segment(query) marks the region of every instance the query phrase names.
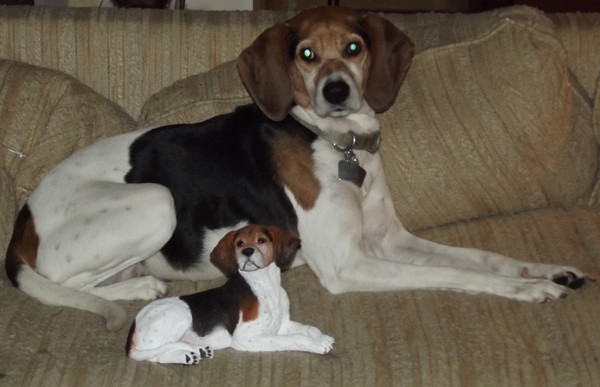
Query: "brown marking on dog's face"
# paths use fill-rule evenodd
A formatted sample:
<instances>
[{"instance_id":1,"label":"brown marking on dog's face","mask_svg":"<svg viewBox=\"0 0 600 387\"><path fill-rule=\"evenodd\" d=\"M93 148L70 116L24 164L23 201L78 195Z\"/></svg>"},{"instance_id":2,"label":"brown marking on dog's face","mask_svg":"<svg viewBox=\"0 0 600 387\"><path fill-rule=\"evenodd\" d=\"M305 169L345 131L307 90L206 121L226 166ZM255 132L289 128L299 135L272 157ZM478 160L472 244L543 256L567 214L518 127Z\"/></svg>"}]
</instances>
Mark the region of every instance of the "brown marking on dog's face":
<instances>
[{"instance_id":1,"label":"brown marking on dog's face","mask_svg":"<svg viewBox=\"0 0 600 387\"><path fill-rule=\"evenodd\" d=\"M295 56L290 72L294 87L294 99L301 107L314 109L319 116L326 116L334 113L327 106L322 94L324 84L330 80L343 80L350 86L351 94L345 103L347 111L355 111L360 108L369 66L369 59L367 46L365 40L356 32L358 28L357 13L336 18L317 20L304 18L294 19L289 24L294 23L298 39L294 52Z\"/></svg>"},{"instance_id":2,"label":"brown marking on dog's face","mask_svg":"<svg viewBox=\"0 0 600 387\"><path fill-rule=\"evenodd\" d=\"M16 221L12 237L8 247L5 264L8 277L15 286L18 286L17 279L18 270L21 265L27 265L35 269L37 265L37 253L40 242L36 230L34 218L29 209L27 203L20 211Z\"/></svg>"},{"instance_id":3,"label":"brown marking on dog's face","mask_svg":"<svg viewBox=\"0 0 600 387\"><path fill-rule=\"evenodd\" d=\"M290 190L301 207L306 210L313 208L321 190L321 185L315 174L315 167L311 147L305 140L287 133L279 132L275 138L272 146L273 152L273 157L278 175L279 180Z\"/></svg>"},{"instance_id":4,"label":"brown marking on dog's face","mask_svg":"<svg viewBox=\"0 0 600 387\"><path fill-rule=\"evenodd\" d=\"M313 111L320 116L342 116L357 111L365 100L375 112L383 112L393 104L410 65L415 48L409 38L388 21L378 16L340 7L320 7L301 12L293 18L269 28L258 37L253 44L244 50L238 59L238 67L245 86L256 103L267 116L276 121L283 120L294 103ZM323 96L324 85L339 80L345 82L349 88L348 96L341 103L333 102Z\"/></svg>"}]
</instances>

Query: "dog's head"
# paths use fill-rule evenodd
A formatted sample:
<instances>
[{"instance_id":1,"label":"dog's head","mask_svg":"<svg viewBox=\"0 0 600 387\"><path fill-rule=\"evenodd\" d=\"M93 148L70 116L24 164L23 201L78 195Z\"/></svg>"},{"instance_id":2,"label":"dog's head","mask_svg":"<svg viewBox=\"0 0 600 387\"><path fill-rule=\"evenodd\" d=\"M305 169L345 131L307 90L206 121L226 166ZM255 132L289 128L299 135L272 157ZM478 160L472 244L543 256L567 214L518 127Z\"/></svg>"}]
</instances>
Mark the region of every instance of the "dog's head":
<instances>
[{"instance_id":1,"label":"dog's head","mask_svg":"<svg viewBox=\"0 0 600 387\"><path fill-rule=\"evenodd\" d=\"M323 7L304 11L289 20L265 30L239 57L237 62L241 77L254 101L268 117L274 120L282 120L294 104L313 110L319 117L339 117L358 111L365 101L375 112L383 112L393 104L410 65L415 48L409 38L388 21L374 14L364 14L353 10L336 7Z\"/></svg>"},{"instance_id":2,"label":"dog's head","mask_svg":"<svg viewBox=\"0 0 600 387\"><path fill-rule=\"evenodd\" d=\"M253 271L265 267L274 262L283 270L288 269L301 245L299 239L274 226L258 225L252 224L226 234L219 242L210 254L211 262L228 277L240 271Z\"/></svg>"}]
</instances>

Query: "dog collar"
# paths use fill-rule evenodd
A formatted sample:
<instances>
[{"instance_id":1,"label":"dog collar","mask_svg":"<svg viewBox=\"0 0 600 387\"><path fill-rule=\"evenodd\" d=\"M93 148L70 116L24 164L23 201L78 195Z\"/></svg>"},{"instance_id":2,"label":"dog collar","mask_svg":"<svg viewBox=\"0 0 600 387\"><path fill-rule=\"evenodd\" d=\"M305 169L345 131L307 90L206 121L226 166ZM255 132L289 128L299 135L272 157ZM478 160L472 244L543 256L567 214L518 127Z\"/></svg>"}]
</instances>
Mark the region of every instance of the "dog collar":
<instances>
[{"instance_id":1,"label":"dog collar","mask_svg":"<svg viewBox=\"0 0 600 387\"><path fill-rule=\"evenodd\" d=\"M381 141L381 135L380 131L366 135L357 135L351 131L344 133L327 133L316 126L307 122L298 117L293 111L289 113L298 121L318 136L330 142L335 150L340 152L344 155L344 159L338 162L338 179L354 183L358 188L362 187L366 174L366 170L360 166L359 161L353 150L365 150L373 154L377 152L380 147Z\"/></svg>"},{"instance_id":2,"label":"dog collar","mask_svg":"<svg viewBox=\"0 0 600 387\"><path fill-rule=\"evenodd\" d=\"M318 136L330 142L336 150L343 152L357 150L365 150L373 154L379 150L382 140L380 131L379 131L365 135L357 135L351 131L344 133L328 133L322 130L318 127L302 119L292 112L289 112L293 117Z\"/></svg>"}]
</instances>

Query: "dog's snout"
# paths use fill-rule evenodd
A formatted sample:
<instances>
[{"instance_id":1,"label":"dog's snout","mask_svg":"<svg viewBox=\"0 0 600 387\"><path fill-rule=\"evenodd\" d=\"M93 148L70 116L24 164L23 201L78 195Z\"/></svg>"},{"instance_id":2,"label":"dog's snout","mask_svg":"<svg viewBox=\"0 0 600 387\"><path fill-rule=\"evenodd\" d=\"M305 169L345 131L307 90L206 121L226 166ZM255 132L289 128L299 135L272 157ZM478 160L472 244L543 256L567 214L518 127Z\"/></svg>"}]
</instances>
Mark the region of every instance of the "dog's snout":
<instances>
[{"instance_id":1,"label":"dog's snout","mask_svg":"<svg viewBox=\"0 0 600 387\"><path fill-rule=\"evenodd\" d=\"M334 104L339 104L345 101L348 97L350 93L350 87L346 82L342 81L334 81L332 82L328 82L323 88L323 96L329 103Z\"/></svg>"},{"instance_id":2,"label":"dog's snout","mask_svg":"<svg viewBox=\"0 0 600 387\"><path fill-rule=\"evenodd\" d=\"M250 257L254 252L254 248L249 247L242 250L242 254L247 257Z\"/></svg>"}]
</instances>

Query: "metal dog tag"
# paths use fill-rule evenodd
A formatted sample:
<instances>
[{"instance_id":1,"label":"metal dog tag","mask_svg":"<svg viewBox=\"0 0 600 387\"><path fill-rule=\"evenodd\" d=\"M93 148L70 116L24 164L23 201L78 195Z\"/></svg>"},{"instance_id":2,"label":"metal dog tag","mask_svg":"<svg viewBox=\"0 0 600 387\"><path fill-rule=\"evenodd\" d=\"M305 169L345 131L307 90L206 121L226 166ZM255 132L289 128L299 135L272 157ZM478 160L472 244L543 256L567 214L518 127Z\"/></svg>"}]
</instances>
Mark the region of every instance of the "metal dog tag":
<instances>
[{"instance_id":1,"label":"metal dog tag","mask_svg":"<svg viewBox=\"0 0 600 387\"><path fill-rule=\"evenodd\" d=\"M351 181L360 188L364 181L366 175L366 171L361 167L354 153L350 150L345 152L345 160L340 160L338 163L338 178L347 181Z\"/></svg>"}]
</instances>

